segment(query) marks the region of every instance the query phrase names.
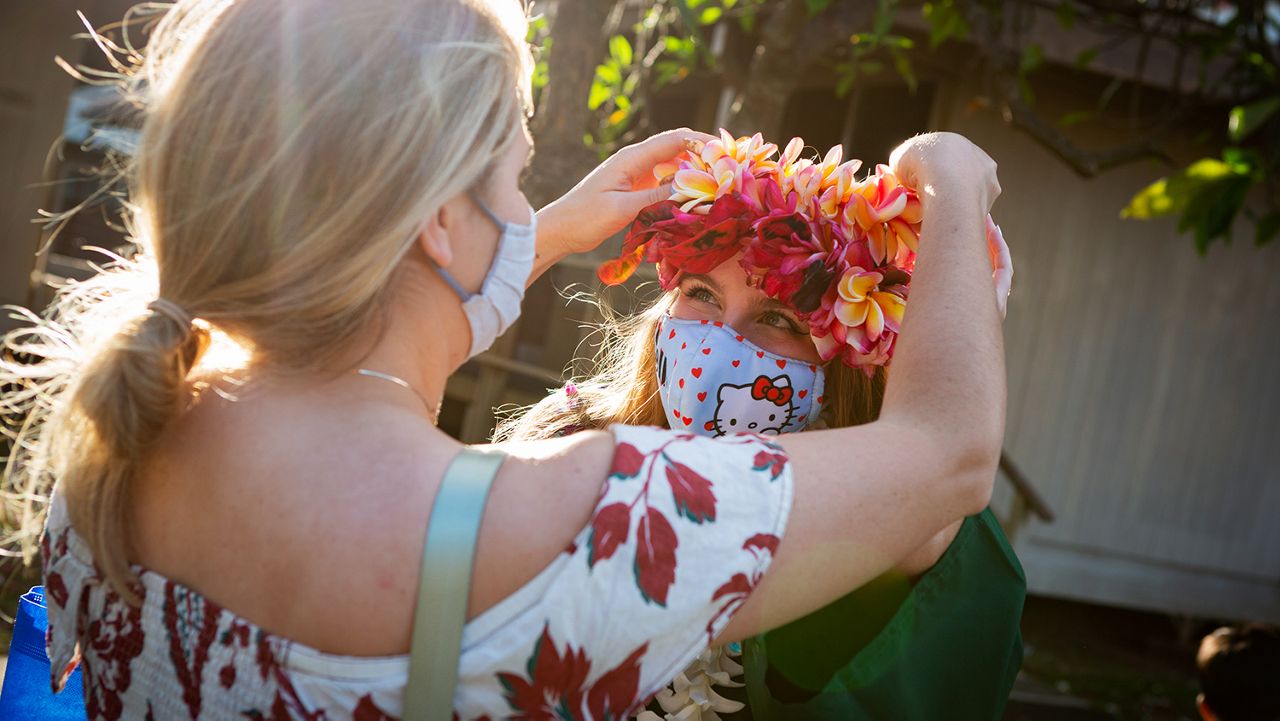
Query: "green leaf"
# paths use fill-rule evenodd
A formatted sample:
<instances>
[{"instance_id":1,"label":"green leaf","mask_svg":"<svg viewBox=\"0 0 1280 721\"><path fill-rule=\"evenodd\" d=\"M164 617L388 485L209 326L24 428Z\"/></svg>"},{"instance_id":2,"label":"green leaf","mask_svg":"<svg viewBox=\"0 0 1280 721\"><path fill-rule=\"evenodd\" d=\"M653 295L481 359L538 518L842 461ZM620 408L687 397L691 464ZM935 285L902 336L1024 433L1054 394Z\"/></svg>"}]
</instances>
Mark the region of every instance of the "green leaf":
<instances>
[{"instance_id":1,"label":"green leaf","mask_svg":"<svg viewBox=\"0 0 1280 721\"><path fill-rule=\"evenodd\" d=\"M1233 142L1239 142L1248 137L1280 109L1280 97L1268 97L1243 106L1234 107L1230 112L1228 127L1230 138Z\"/></svg>"},{"instance_id":2,"label":"green leaf","mask_svg":"<svg viewBox=\"0 0 1280 721\"><path fill-rule=\"evenodd\" d=\"M1071 0L1062 0L1059 4L1056 11L1057 20L1062 28L1069 29L1074 26L1075 18L1075 9Z\"/></svg>"},{"instance_id":3,"label":"green leaf","mask_svg":"<svg viewBox=\"0 0 1280 721\"><path fill-rule=\"evenodd\" d=\"M723 8L716 6L705 8L700 14L699 21L702 25L710 25L720 20L723 13Z\"/></svg>"},{"instance_id":4,"label":"green leaf","mask_svg":"<svg viewBox=\"0 0 1280 721\"><path fill-rule=\"evenodd\" d=\"M1121 212L1121 218L1148 219L1165 215L1179 210L1180 199L1170 192L1168 178L1161 178L1140 191L1133 197Z\"/></svg>"},{"instance_id":5,"label":"green leaf","mask_svg":"<svg viewBox=\"0 0 1280 721\"><path fill-rule=\"evenodd\" d=\"M588 106L589 110L596 110L613 95L609 87L598 82L593 82L589 93Z\"/></svg>"},{"instance_id":6,"label":"green leaf","mask_svg":"<svg viewBox=\"0 0 1280 721\"><path fill-rule=\"evenodd\" d=\"M1076 68L1082 70L1087 68L1096 58L1098 54L1097 48L1089 48L1080 52L1075 59L1074 64Z\"/></svg>"},{"instance_id":7,"label":"green leaf","mask_svg":"<svg viewBox=\"0 0 1280 721\"><path fill-rule=\"evenodd\" d=\"M933 2L926 2L922 9L923 16L930 28L930 44L934 49L950 38L962 39L968 35L968 26L961 12L957 9L953 0L940 0Z\"/></svg>"},{"instance_id":8,"label":"green leaf","mask_svg":"<svg viewBox=\"0 0 1280 721\"><path fill-rule=\"evenodd\" d=\"M1043 64L1043 51L1040 45L1036 43L1029 43L1022 51L1019 64L1019 72L1024 74L1034 71Z\"/></svg>"},{"instance_id":9,"label":"green leaf","mask_svg":"<svg viewBox=\"0 0 1280 721\"><path fill-rule=\"evenodd\" d=\"M893 58L894 66L898 73L907 84L910 92L913 96L917 91L918 85L908 54L895 47L888 48Z\"/></svg>"},{"instance_id":10,"label":"green leaf","mask_svg":"<svg viewBox=\"0 0 1280 721\"><path fill-rule=\"evenodd\" d=\"M1252 183L1248 177L1235 175L1224 181L1207 186L1194 196L1187 208L1179 225L1181 230L1191 225L1195 227L1195 239L1197 250L1202 254L1206 253L1209 245L1214 239L1221 238L1229 243L1232 225L1242 206Z\"/></svg>"},{"instance_id":11,"label":"green leaf","mask_svg":"<svg viewBox=\"0 0 1280 721\"><path fill-rule=\"evenodd\" d=\"M806 5L809 16L813 16L825 10L830 6L831 0L806 0Z\"/></svg>"},{"instance_id":12,"label":"green leaf","mask_svg":"<svg viewBox=\"0 0 1280 721\"><path fill-rule=\"evenodd\" d=\"M597 67L596 75L596 79L602 83L609 86L614 86L621 82L621 75L620 68L615 60L611 59Z\"/></svg>"},{"instance_id":13,"label":"green leaf","mask_svg":"<svg viewBox=\"0 0 1280 721\"><path fill-rule=\"evenodd\" d=\"M1121 213L1122 217L1145 219L1165 215L1180 214L1177 228L1180 233L1194 230L1197 250L1202 254L1206 252L1211 242L1218 238L1229 239L1232 226L1253 183L1252 168L1246 164L1235 164L1212 158L1204 158L1192 164L1182 171L1157 181L1138 193Z\"/></svg>"},{"instance_id":14,"label":"green leaf","mask_svg":"<svg viewBox=\"0 0 1280 721\"><path fill-rule=\"evenodd\" d=\"M848 92L850 91L856 78L856 74L851 68L849 71L839 76L835 89L836 95L839 98L847 97Z\"/></svg>"},{"instance_id":15,"label":"green leaf","mask_svg":"<svg viewBox=\"0 0 1280 721\"><path fill-rule=\"evenodd\" d=\"M878 39L882 38L887 35L892 26L894 18L897 0L879 0L875 16L873 22L873 27L872 34Z\"/></svg>"},{"instance_id":16,"label":"green leaf","mask_svg":"<svg viewBox=\"0 0 1280 721\"><path fill-rule=\"evenodd\" d=\"M609 49L611 57L617 60L620 66L628 66L632 63L633 57L633 52L632 47L629 41L625 36L619 35L615 35L609 39Z\"/></svg>"},{"instance_id":17,"label":"green leaf","mask_svg":"<svg viewBox=\"0 0 1280 721\"><path fill-rule=\"evenodd\" d=\"M875 60L866 60L858 62L858 72L863 75L874 75L883 71L885 67L883 62Z\"/></svg>"},{"instance_id":18,"label":"green leaf","mask_svg":"<svg viewBox=\"0 0 1280 721\"><path fill-rule=\"evenodd\" d=\"M1255 244L1260 247L1269 243L1280 231L1280 212L1274 211L1255 221L1256 233Z\"/></svg>"},{"instance_id":19,"label":"green leaf","mask_svg":"<svg viewBox=\"0 0 1280 721\"><path fill-rule=\"evenodd\" d=\"M1194 196L1205 186L1229 178L1233 173L1229 164L1215 158L1203 158L1182 171L1171 176L1157 180L1134 196L1120 215L1126 218L1147 219L1184 211Z\"/></svg>"},{"instance_id":20,"label":"green leaf","mask_svg":"<svg viewBox=\"0 0 1280 721\"><path fill-rule=\"evenodd\" d=\"M1057 121L1060 126L1067 127L1091 120L1096 117L1096 113L1092 111L1078 111L1065 114Z\"/></svg>"}]
</instances>

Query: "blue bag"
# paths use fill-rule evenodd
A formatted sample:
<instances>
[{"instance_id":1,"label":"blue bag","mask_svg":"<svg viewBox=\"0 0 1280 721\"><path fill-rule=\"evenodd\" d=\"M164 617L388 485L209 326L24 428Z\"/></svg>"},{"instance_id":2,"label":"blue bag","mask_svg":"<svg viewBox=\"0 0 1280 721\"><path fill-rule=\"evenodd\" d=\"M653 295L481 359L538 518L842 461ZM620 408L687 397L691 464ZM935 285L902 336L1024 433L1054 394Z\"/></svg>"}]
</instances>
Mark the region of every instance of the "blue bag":
<instances>
[{"instance_id":1,"label":"blue bag","mask_svg":"<svg viewBox=\"0 0 1280 721\"><path fill-rule=\"evenodd\" d=\"M54 695L50 687L51 670L45 647L45 637L48 624L47 613L42 586L36 586L20 598L17 616L6 669L0 694L0 721L24 721L38 719L45 721L84 721L86 717L81 672L79 668L73 671L62 693Z\"/></svg>"}]
</instances>

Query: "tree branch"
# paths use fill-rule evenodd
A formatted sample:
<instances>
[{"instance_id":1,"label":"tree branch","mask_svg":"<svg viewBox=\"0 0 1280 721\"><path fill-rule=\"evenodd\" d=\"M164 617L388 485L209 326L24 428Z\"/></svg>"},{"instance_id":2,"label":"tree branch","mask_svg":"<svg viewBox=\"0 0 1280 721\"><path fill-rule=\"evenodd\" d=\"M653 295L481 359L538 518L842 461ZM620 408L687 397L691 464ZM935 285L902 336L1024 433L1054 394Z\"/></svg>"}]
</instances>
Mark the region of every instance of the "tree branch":
<instances>
[{"instance_id":1,"label":"tree branch","mask_svg":"<svg viewBox=\"0 0 1280 721\"><path fill-rule=\"evenodd\" d=\"M1171 166L1173 162L1150 137L1129 144L1117 146L1103 151L1090 152L1080 147L1029 107L1022 99L1013 94L1007 100L1008 117L1013 125L1021 129L1067 164L1082 177L1091 178L1115 167L1146 158L1156 158Z\"/></svg>"}]
</instances>

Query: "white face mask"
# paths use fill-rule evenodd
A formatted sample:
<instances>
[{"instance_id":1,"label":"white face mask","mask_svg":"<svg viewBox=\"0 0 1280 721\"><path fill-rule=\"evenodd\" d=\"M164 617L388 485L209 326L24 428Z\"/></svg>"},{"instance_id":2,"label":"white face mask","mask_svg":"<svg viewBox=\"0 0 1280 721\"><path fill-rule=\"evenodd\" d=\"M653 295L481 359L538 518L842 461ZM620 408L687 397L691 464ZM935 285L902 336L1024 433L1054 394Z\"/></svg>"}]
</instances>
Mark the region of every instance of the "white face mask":
<instances>
[{"instance_id":1,"label":"white face mask","mask_svg":"<svg viewBox=\"0 0 1280 721\"><path fill-rule=\"evenodd\" d=\"M823 368L807 361L775 355L757 346L724 323L695 319L679 319L669 316L662 319L655 334L656 369L661 399L670 428L716 437L743 432L771 435L801 431L816 420L822 408L825 377Z\"/></svg>"},{"instance_id":2,"label":"white face mask","mask_svg":"<svg viewBox=\"0 0 1280 721\"><path fill-rule=\"evenodd\" d=\"M473 294L464 290L447 271L437 266L438 272L463 301L463 308L471 330L472 342L467 356L468 360L488 349L498 337L508 329L519 316L525 288L533 266L536 242L536 212L529 206L530 222L526 225L506 222L500 219L472 193L470 197L485 214L502 231L494 258L479 293Z\"/></svg>"}]
</instances>

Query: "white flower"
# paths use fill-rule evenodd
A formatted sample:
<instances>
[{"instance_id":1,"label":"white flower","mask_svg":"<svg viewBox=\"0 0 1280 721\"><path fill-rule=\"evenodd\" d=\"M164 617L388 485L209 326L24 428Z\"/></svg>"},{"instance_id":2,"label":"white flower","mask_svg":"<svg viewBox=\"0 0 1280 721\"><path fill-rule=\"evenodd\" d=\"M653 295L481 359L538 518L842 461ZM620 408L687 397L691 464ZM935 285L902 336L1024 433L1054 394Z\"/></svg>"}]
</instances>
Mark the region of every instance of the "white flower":
<instances>
[{"instance_id":1,"label":"white flower","mask_svg":"<svg viewBox=\"0 0 1280 721\"><path fill-rule=\"evenodd\" d=\"M665 713L662 717L651 711L644 711L636 716L636 721L721 721L718 713L733 713L745 707L743 703L722 697L714 689L715 685L731 689L745 685L733 678L742 674L744 668L734 660L735 653L727 648L708 648L681 673L677 675L670 685L657 693L656 699Z\"/></svg>"}]
</instances>

